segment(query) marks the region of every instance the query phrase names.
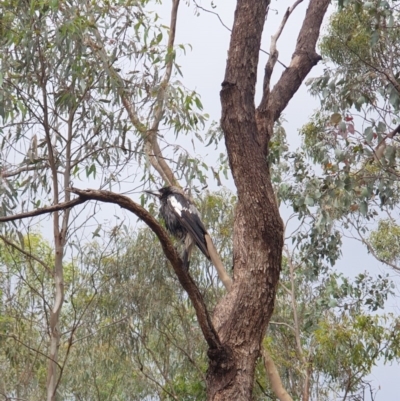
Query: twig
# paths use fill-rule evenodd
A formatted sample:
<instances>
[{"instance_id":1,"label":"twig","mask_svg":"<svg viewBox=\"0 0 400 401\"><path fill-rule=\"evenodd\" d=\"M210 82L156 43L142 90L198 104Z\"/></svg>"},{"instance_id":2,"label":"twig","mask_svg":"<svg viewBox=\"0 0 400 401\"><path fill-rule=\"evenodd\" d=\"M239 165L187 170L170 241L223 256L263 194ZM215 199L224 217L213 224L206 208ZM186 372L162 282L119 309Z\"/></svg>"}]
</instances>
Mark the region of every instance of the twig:
<instances>
[{"instance_id":1,"label":"twig","mask_svg":"<svg viewBox=\"0 0 400 401\"><path fill-rule=\"evenodd\" d=\"M350 222L349 218L347 221L354 227L358 234L360 238L361 239L355 238L354 239L364 244L375 259L382 263L387 265L397 271L400 271L400 267L399 267L394 264L383 259L378 256L371 245L363 236L360 232L360 230L356 227L354 223Z\"/></svg>"},{"instance_id":2,"label":"twig","mask_svg":"<svg viewBox=\"0 0 400 401\"><path fill-rule=\"evenodd\" d=\"M296 332L295 328L289 324L284 322L280 322L272 321L272 320L268 323L271 324L276 325L280 326L278 325L284 326L290 329L295 332Z\"/></svg>"},{"instance_id":3,"label":"twig","mask_svg":"<svg viewBox=\"0 0 400 401\"><path fill-rule=\"evenodd\" d=\"M15 341L19 343L28 349L42 356L56 364L61 370L61 367L57 361L51 358L47 355L37 349L33 348L26 344L22 341L18 339L15 335L5 335L4 337L12 338Z\"/></svg>"},{"instance_id":4,"label":"twig","mask_svg":"<svg viewBox=\"0 0 400 401\"><path fill-rule=\"evenodd\" d=\"M33 171L45 168L48 166L43 166L39 167L35 165L33 166L28 166L22 167L12 171L8 172L4 169L0 172L0 177L4 178L8 178L19 174L23 172Z\"/></svg>"}]
</instances>

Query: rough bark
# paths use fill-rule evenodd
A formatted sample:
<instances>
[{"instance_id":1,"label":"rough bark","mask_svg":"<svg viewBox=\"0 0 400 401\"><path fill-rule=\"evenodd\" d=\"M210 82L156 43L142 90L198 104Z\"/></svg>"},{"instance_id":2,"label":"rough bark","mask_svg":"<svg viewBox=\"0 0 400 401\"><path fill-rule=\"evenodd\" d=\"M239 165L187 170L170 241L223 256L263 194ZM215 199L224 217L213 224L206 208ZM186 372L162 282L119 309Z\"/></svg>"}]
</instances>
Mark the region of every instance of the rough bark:
<instances>
[{"instance_id":1,"label":"rough bark","mask_svg":"<svg viewBox=\"0 0 400 401\"><path fill-rule=\"evenodd\" d=\"M228 373L219 365L210 365L207 377L208 400L251 400L255 366L260 353L260 344L274 307L274 302L281 265L283 242L283 225L276 202L266 158L269 140L273 131L273 125L312 67L320 58L314 50L323 18L330 0L311 0L297 42L291 63L273 89L269 89L269 77L266 77L261 104L256 111L254 99L260 43L269 1L238 0L229 50L226 70L221 92L222 115L221 124L224 133L230 164L238 195L238 201L234 225L234 279L231 292L218 304L214 314L214 324L223 345L231 350L231 367ZM272 74L270 67L266 73Z\"/></svg>"}]
</instances>

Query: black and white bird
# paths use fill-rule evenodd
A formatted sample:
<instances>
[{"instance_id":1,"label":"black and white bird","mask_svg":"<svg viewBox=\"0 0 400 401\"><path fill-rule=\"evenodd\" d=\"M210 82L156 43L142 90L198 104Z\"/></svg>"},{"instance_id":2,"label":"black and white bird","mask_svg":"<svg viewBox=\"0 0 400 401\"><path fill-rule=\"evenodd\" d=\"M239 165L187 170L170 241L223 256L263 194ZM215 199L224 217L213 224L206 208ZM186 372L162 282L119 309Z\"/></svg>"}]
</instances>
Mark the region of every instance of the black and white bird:
<instances>
[{"instance_id":1,"label":"black and white bird","mask_svg":"<svg viewBox=\"0 0 400 401\"><path fill-rule=\"evenodd\" d=\"M206 257L210 260L210 253L207 246L206 235L208 235L207 231L201 220L200 213L191 201L180 188L173 186L168 186L158 190L158 192L144 191L157 197L160 202L160 214L165 222L167 230L184 245L183 259L184 267L188 269L191 254L195 245L199 248Z\"/></svg>"}]
</instances>

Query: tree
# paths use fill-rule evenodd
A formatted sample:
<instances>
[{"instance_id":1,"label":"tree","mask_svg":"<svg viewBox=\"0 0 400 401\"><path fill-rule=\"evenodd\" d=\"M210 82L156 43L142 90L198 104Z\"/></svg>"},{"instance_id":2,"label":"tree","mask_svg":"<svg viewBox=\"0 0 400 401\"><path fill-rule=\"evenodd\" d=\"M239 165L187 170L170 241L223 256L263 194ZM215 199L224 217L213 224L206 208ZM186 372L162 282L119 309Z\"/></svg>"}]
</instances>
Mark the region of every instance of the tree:
<instances>
[{"instance_id":1,"label":"tree","mask_svg":"<svg viewBox=\"0 0 400 401\"><path fill-rule=\"evenodd\" d=\"M262 32L269 9L269 1L238 0L221 95L222 113L221 126L225 140L230 167L237 190L237 201L233 229L233 283L231 291L219 300L211 318L202 294L189 274L182 269L182 262L166 232L157 220L141 206L124 196L101 190L79 190L71 187L84 171L89 178L103 170L100 188L112 185L122 171L130 178L130 163L137 162L137 178L145 184L154 181L154 170L166 184L178 184L178 177L195 178L204 183L204 167L185 152L173 157L177 168L173 169L161 151L161 123L180 135L200 127L204 119L196 93L186 92L171 77L176 68L174 42L179 0L173 0L167 47L162 46L163 32L145 12L146 1L129 3L31 2L27 10L25 2L12 0L5 4L1 22L2 80L3 153L15 148L25 155L19 165L2 166L4 223L53 212L55 249L54 268L55 297L50 320L47 383L47 400L54 400L63 372L59 363L60 328L64 295L64 252L77 227L71 228L71 208L91 200L116 203L134 213L146 223L158 237L179 281L193 305L199 325L208 347L207 398L211 400L251 400L256 366L266 328L272 315L282 261L283 229L267 160L274 127L285 108L311 69L321 58L315 51L324 15L330 2L326 0L310 0L291 61L275 85L271 86L271 77L278 58L277 42L288 18L301 1L297 1L287 11L277 32L271 40L270 54L265 68L261 103L255 108L255 88ZM41 208L37 194L44 191L48 206ZM124 71L124 62L129 60L136 65L134 70ZM31 201L34 210L26 212L26 201ZM79 196L71 201L71 192ZM102 227L98 227L93 234L98 235ZM21 213L13 212L18 204ZM293 199L300 208L305 205Z\"/></svg>"},{"instance_id":2,"label":"tree","mask_svg":"<svg viewBox=\"0 0 400 401\"><path fill-rule=\"evenodd\" d=\"M396 243L398 222L394 212L398 207L398 147L397 138L400 128L398 115L400 88L398 83L399 69L397 61L399 54L398 45L399 21L398 4L394 2L374 2L364 4L349 2L345 8L345 12L337 12L332 15L328 29L321 42L321 50L326 59L324 75L309 81L312 93L321 98L321 109L315 115L312 121L303 128L307 153L324 171L321 187L331 186L332 191L324 196L325 209L332 208L344 223L352 228L352 235L364 244L375 258L398 272ZM369 227L368 220L383 219L376 227ZM389 244L392 252L386 252Z\"/></svg>"}]
</instances>

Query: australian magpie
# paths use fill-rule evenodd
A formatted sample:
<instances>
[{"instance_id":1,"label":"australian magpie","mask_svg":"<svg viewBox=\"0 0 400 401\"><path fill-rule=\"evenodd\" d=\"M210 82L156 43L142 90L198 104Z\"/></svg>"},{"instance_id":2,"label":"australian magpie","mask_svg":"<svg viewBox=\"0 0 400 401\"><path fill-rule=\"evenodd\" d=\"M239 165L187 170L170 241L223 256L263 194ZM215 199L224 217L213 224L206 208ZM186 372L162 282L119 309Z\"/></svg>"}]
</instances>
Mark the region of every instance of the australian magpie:
<instances>
[{"instance_id":1,"label":"australian magpie","mask_svg":"<svg viewBox=\"0 0 400 401\"><path fill-rule=\"evenodd\" d=\"M191 201L180 188L173 186L168 186L158 190L158 193L150 191L144 191L157 197L160 202L160 214L165 222L167 230L176 238L184 244L183 261L185 268L188 270L191 253L195 244L199 248L206 257L210 260L210 254L207 246L206 235L208 235L207 231L201 220L199 212Z\"/></svg>"}]
</instances>

